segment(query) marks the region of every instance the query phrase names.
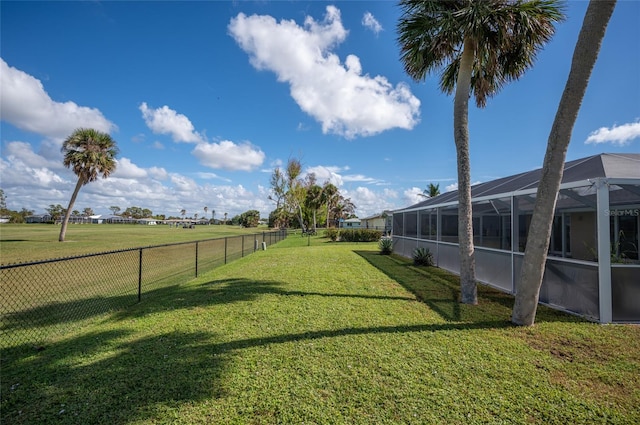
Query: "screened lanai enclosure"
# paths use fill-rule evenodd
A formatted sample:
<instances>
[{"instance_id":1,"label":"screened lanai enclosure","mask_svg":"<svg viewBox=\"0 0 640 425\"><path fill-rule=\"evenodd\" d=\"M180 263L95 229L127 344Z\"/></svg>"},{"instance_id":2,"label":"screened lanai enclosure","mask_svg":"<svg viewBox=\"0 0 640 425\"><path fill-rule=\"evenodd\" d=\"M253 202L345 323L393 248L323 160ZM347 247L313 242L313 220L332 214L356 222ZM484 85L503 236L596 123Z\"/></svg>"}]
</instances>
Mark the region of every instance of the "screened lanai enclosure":
<instances>
[{"instance_id":1,"label":"screened lanai enclosure","mask_svg":"<svg viewBox=\"0 0 640 425\"><path fill-rule=\"evenodd\" d=\"M640 323L640 259L638 250L640 235L640 154L601 154L566 163L557 201L547 262L540 294L540 303L603 323ZM473 226L477 281L512 294L516 293L541 170L540 169L472 186ZM459 271L458 222L458 192L451 191L393 213L393 232L394 252L410 258L417 247L425 247L430 250L437 266L455 273Z\"/></svg>"}]
</instances>

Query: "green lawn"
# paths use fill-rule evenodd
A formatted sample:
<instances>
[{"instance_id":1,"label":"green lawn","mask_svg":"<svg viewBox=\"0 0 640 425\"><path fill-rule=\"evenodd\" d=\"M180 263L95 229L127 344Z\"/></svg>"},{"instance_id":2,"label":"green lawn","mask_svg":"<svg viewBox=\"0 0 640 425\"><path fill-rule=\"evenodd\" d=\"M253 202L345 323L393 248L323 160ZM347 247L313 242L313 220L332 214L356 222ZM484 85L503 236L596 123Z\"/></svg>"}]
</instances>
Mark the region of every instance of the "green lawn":
<instances>
[{"instance_id":1,"label":"green lawn","mask_svg":"<svg viewBox=\"0 0 640 425\"><path fill-rule=\"evenodd\" d=\"M61 226L50 224L1 224L0 229L0 264L7 264L56 258L137 247L198 240L270 231L265 227L244 229L238 226L218 225L199 225L192 229L177 228L166 225L149 226L145 225L102 224L69 224L65 242L57 242Z\"/></svg>"},{"instance_id":2,"label":"green lawn","mask_svg":"<svg viewBox=\"0 0 640 425\"><path fill-rule=\"evenodd\" d=\"M3 351L1 424L59 423L64 424L468 424L500 423L509 424L635 424L640 422L640 327L594 324L541 307L535 328L519 328L509 325L512 298L482 286L477 307L458 304L457 278L436 269L413 268L405 259L378 255L376 244L326 243L326 239L291 237L279 244L219 268L182 286L158 290L133 308L113 314L40 347L21 346Z\"/></svg>"}]
</instances>

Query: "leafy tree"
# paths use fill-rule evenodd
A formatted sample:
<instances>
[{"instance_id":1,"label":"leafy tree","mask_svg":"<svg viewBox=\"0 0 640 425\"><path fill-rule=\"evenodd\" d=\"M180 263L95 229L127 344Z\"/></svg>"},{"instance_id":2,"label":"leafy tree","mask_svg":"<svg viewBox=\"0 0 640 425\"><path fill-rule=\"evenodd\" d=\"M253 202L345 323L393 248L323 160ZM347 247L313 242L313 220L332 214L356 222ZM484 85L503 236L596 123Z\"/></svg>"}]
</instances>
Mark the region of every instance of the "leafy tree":
<instances>
[{"instance_id":1,"label":"leafy tree","mask_svg":"<svg viewBox=\"0 0 640 425\"><path fill-rule=\"evenodd\" d=\"M113 216L114 215L118 215L118 214L121 210L122 209L118 206L112 206L108 208L112 211Z\"/></svg>"},{"instance_id":2,"label":"leafy tree","mask_svg":"<svg viewBox=\"0 0 640 425\"><path fill-rule=\"evenodd\" d=\"M79 128L72 133L63 143L61 150L64 156L63 163L65 167L72 169L79 179L72 194L60 231L59 241L64 241L70 213L80 189L83 185L96 180L100 176L107 178L116 168L116 156L118 151L116 142L108 134L92 129Z\"/></svg>"},{"instance_id":3,"label":"leafy tree","mask_svg":"<svg viewBox=\"0 0 640 425\"><path fill-rule=\"evenodd\" d=\"M3 189L0 189L0 214L4 214L8 211L7 207L5 194Z\"/></svg>"},{"instance_id":4,"label":"leafy tree","mask_svg":"<svg viewBox=\"0 0 640 425\"><path fill-rule=\"evenodd\" d=\"M288 211L283 207L285 206L281 206L274 210L269 214L268 223L269 227L274 228L281 228L288 227L289 223L294 219Z\"/></svg>"},{"instance_id":5,"label":"leafy tree","mask_svg":"<svg viewBox=\"0 0 640 425\"><path fill-rule=\"evenodd\" d=\"M153 212L149 209L145 208L141 210L142 218L150 218L153 216Z\"/></svg>"},{"instance_id":6,"label":"leafy tree","mask_svg":"<svg viewBox=\"0 0 640 425\"><path fill-rule=\"evenodd\" d=\"M238 221L241 226L247 228L253 227L257 227L259 223L260 217L259 211L255 210L250 210L241 214Z\"/></svg>"},{"instance_id":7,"label":"leafy tree","mask_svg":"<svg viewBox=\"0 0 640 425\"><path fill-rule=\"evenodd\" d=\"M94 210L93 212L92 208L86 207L88 208L84 208L83 213L84 216L90 216L94 215Z\"/></svg>"},{"instance_id":8,"label":"leafy tree","mask_svg":"<svg viewBox=\"0 0 640 425\"><path fill-rule=\"evenodd\" d=\"M135 219L139 219L144 217L142 208L137 206L133 206L129 207L124 211L122 215L126 217Z\"/></svg>"},{"instance_id":9,"label":"leafy tree","mask_svg":"<svg viewBox=\"0 0 640 425\"><path fill-rule=\"evenodd\" d=\"M616 4L616 0L591 0L587 9L574 51L569 74L550 133L538 188L524 256L522 269L512 314L513 324L529 326L534 324L549 244L557 196L562 178L566 154L571 138L572 131L594 66L596 62L607 27Z\"/></svg>"},{"instance_id":10,"label":"leafy tree","mask_svg":"<svg viewBox=\"0 0 640 425\"><path fill-rule=\"evenodd\" d=\"M440 89L448 94L454 93L454 138L457 154L459 213L459 232L461 299L462 303L477 304L477 295L473 239L468 120L468 104L471 94L475 97L476 105L481 108L486 105L487 98L496 94L505 83L519 78L533 63L537 52L554 34L554 23L562 20L564 16L556 0L536 0L525 2L502 0L469 1L465 0L434 1L412 0L401 0L402 15L398 27L402 63L407 74L417 81L424 80L429 73L441 70L440 79Z\"/></svg>"},{"instance_id":11,"label":"leafy tree","mask_svg":"<svg viewBox=\"0 0 640 425\"><path fill-rule=\"evenodd\" d=\"M181 214L183 219L185 218L186 213L186 209L181 209L180 214Z\"/></svg>"},{"instance_id":12,"label":"leafy tree","mask_svg":"<svg viewBox=\"0 0 640 425\"><path fill-rule=\"evenodd\" d=\"M52 218L54 222L60 219L66 215L66 209L59 204L53 205L55 204L52 204L47 208L45 210Z\"/></svg>"},{"instance_id":13,"label":"leafy tree","mask_svg":"<svg viewBox=\"0 0 640 425\"><path fill-rule=\"evenodd\" d=\"M23 223L27 216L33 215L33 211L22 208L21 212L11 210L7 207L5 194L3 189L0 189L0 215L4 218L9 218L9 223Z\"/></svg>"},{"instance_id":14,"label":"leafy tree","mask_svg":"<svg viewBox=\"0 0 640 425\"><path fill-rule=\"evenodd\" d=\"M350 198L345 198L341 195L339 195L333 210L332 212L337 223L341 219L346 219L351 218L355 216L355 206Z\"/></svg>"},{"instance_id":15,"label":"leafy tree","mask_svg":"<svg viewBox=\"0 0 640 425\"><path fill-rule=\"evenodd\" d=\"M306 197L304 185L300 178L302 171L302 165L299 159L292 158L288 161L285 174L286 176L286 186L287 190L285 196L286 202L292 212L293 212L294 210L299 222L300 228L305 229L304 225L303 212L302 208Z\"/></svg>"},{"instance_id":16,"label":"leafy tree","mask_svg":"<svg viewBox=\"0 0 640 425\"><path fill-rule=\"evenodd\" d=\"M273 172L271 176L270 182L271 186L271 193L268 197L269 200L276 202L276 210L279 209L282 203L286 196L287 182L284 174L280 168L276 167Z\"/></svg>"}]
</instances>

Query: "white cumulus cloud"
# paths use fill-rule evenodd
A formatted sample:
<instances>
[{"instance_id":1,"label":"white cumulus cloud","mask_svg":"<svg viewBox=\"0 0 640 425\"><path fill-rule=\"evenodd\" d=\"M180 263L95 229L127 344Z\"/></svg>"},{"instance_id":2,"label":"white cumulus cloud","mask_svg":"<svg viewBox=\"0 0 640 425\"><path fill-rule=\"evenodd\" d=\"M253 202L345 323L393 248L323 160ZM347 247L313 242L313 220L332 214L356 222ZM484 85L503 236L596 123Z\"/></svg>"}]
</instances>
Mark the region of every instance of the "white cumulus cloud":
<instances>
[{"instance_id":1,"label":"white cumulus cloud","mask_svg":"<svg viewBox=\"0 0 640 425\"><path fill-rule=\"evenodd\" d=\"M584 144L593 144L610 143L614 145L623 146L628 145L633 140L640 137L640 121L632 123L628 123L617 126L615 124L612 128L603 127L591 133L586 140Z\"/></svg>"},{"instance_id":2,"label":"white cumulus cloud","mask_svg":"<svg viewBox=\"0 0 640 425\"><path fill-rule=\"evenodd\" d=\"M171 109L166 105L158 109L149 108L146 102L143 102L139 108L147 126L156 134L165 134L170 135L175 142L179 142L196 143L204 141L203 136L196 132L193 125L188 117Z\"/></svg>"},{"instance_id":3,"label":"white cumulus cloud","mask_svg":"<svg viewBox=\"0 0 640 425\"><path fill-rule=\"evenodd\" d=\"M104 132L109 133L118 129L115 125L104 117L98 109L78 105L72 101L62 102L56 102L49 96L40 80L20 70L10 66L2 59L0 59L0 118L20 129L36 133L49 138L62 139L71 134L78 127L89 127Z\"/></svg>"},{"instance_id":4,"label":"white cumulus cloud","mask_svg":"<svg viewBox=\"0 0 640 425\"><path fill-rule=\"evenodd\" d=\"M265 158L264 152L258 148L247 142L241 144L237 144L231 141L225 140L218 143L209 143L203 142L198 144L192 152L197 157L201 164L216 169L251 171L261 166Z\"/></svg>"},{"instance_id":5,"label":"white cumulus cloud","mask_svg":"<svg viewBox=\"0 0 640 425\"><path fill-rule=\"evenodd\" d=\"M332 50L346 39L348 32L342 25L340 12L335 6L327 6L324 19L321 23L307 16L302 27L292 20L282 20L278 23L272 16L248 15L241 13L231 20L228 27L230 34L244 51L249 55L251 64L258 70L269 70L275 73L279 81L289 83L291 95L302 110L321 123L323 133L337 134L349 139L361 136L370 136L394 128L412 129L419 121L420 102L411 92L407 84L401 82L394 86L383 76L362 75L362 69L358 56L348 55L344 64Z\"/></svg>"},{"instance_id":6,"label":"white cumulus cloud","mask_svg":"<svg viewBox=\"0 0 640 425\"><path fill-rule=\"evenodd\" d=\"M376 19L373 15L373 14L367 11L363 16L362 21L362 25L374 32L377 36L383 29L381 25Z\"/></svg>"}]
</instances>

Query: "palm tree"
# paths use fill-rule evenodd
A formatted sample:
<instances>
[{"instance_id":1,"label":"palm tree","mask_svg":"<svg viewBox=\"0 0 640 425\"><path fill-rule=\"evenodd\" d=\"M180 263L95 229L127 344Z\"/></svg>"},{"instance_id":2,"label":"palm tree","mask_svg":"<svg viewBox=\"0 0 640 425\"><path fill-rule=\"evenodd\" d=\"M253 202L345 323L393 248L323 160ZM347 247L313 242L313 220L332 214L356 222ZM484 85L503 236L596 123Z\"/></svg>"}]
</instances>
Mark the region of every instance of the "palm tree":
<instances>
[{"instance_id":1,"label":"palm tree","mask_svg":"<svg viewBox=\"0 0 640 425\"><path fill-rule=\"evenodd\" d=\"M512 313L513 324L529 326L534 324L549 244L557 196L562 178L566 154L575 122L611 16L615 7L616 1L591 0L588 6L574 52L570 71L550 133L541 176L539 183L521 271L520 282L518 286Z\"/></svg>"},{"instance_id":2,"label":"palm tree","mask_svg":"<svg viewBox=\"0 0 640 425\"><path fill-rule=\"evenodd\" d=\"M226 226L228 214L226 211L224 214L224 223Z\"/></svg>"},{"instance_id":3,"label":"palm tree","mask_svg":"<svg viewBox=\"0 0 640 425\"><path fill-rule=\"evenodd\" d=\"M78 128L64 141L61 150L64 156L63 161L64 166L73 170L78 179L63 220L58 241L63 242L65 238L69 217L80 189L85 184L97 180L99 176L106 179L116 168L117 162L115 158L118 152L117 143L107 134L94 129Z\"/></svg>"},{"instance_id":4,"label":"palm tree","mask_svg":"<svg viewBox=\"0 0 640 425\"><path fill-rule=\"evenodd\" d=\"M206 219L206 215L208 211L208 207L206 205L204 208L205 216L204 216Z\"/></svg>"},{"instance_id":5,"label":"palm tree","mask_svg":"<svg viewBox=\"0 0 640 425\"><path fill-rule=\"evenodd\" d=\"M488 0L480 1L458 0L441 1L401 0L400 4L403 12L398 25L401 59L407 74L417 81L424 80L428 74L440 70L440 89L448 94L454 93L454 138L457 154L459 213L458 224L460 260L461 302L471 304L477 304L471 202L468 115L469 98L472 94L479 108L485 107L487 98L496 94L504 84L520 77L533 63L537 52L554 34L554 23L562 20L564 16L556 0L535 0L528 2L508 0Z\"/></svg>"},{"instance_id":6,"label":"palm tree","mask_svg":"<svg viewBox=\"0 0 640 425\"><path fill-rule=\"evenodd\" d=\"M316 218L318 209L325 203L322 196L322 187L316 184L314 184L307 188L306 189L306 196L304 202L307 209L312 212L313 222L313 231L315 232L317 228L317 222Z\"/></svg>"},{"instance_id":7,"label":"palm tree","mask_svg":"<svg viewBox=\"0 0 640 425\"><path fill-rule=\"evenodd\" d=\"M215 210L212 210L212 221L214 225L215 223Z\"/></svg>"},{"instance_id":8,"label":"palm tree","mask_svg":"<svg viewBox=\"0 0 640 425\"><path fill-rule=\"evenodd\" d=\"M417 195L424 197L425 198L432 198L437 196L441 194L440 193L439 184L434 185L433 183L429 183L428 187L421 193Z\"/></svg>"},{"instance_id":9,"label":"palm tree","mask_svg":"<svg viewBox=\"0 0 640 425\"><path fill-rule=\"evenodd\" d=\"M337 196L339 192L338 188L333 184L327 181L323 186L323 198L326 204L327 212L326 223L326 227L329 228L331 212L332 212L332 208L335 204L337 200Z\"/></svg>"}]
</instances>

